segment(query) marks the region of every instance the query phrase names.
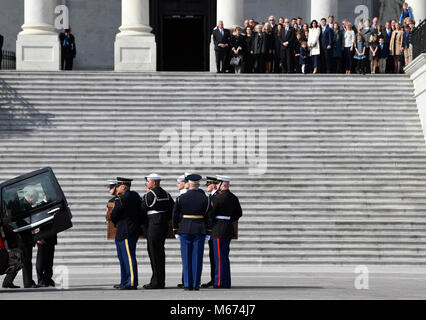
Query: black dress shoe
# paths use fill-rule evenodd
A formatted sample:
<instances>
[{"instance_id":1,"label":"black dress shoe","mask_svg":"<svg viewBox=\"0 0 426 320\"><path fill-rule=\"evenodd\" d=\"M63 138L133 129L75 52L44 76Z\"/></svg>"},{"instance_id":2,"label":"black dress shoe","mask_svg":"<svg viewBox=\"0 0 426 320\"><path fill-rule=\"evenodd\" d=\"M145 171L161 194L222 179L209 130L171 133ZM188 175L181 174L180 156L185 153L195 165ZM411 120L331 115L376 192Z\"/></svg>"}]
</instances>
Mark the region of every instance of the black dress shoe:
<instances>
[{"instance_id":1,"label":"black dress shoe","mask_svg":"<svg viewBox=\"0 0 426 320\"><path fill-rule=\"evenodd\" d=\"M147 284L142 287L145 289L164 289L164 286L155 286L151 284Z\"/></svg>"},{"instance_id":2,"label":"black dress shoe","mask_svg":"<svg viewBox=\"0 0 426 320\"><path fill-rule=\"evenodd\" d=\"M178 284L177 287L179 288L183 288L185 286L182 284Z\"/></svg>"},{"instance_id":3,"label":"black dress shoe","mask_svg":"<svg viewBox=\"0 0 426 320\"><path fill-rule=\"evenodd\" d=\"M112 287L115 289L119 289L123 286L121 284L117 284Z\"/></svg>"},{"instance_id":4,"label":"black dress shoe","mask_svg":"<svg viewBox=\"0 0 426 320\"><path fill-rule=\"evenodd\" d=\"M215 286L217 285L213 286L215 289L231 289L230 285L229 287L227 287Z\"/></svg>"},{"instance_id":5,"label":"black dress shoe","mask_svg":"<svg viewBox=\"0 0 426 320\"><path fill-rule=\"evenodd\" d=\"M36 285L39 287L48 287L49 285L43 282L40 282Z\"/></svg>"},{"instance_id":6,"label":"black dress shoe","mask_svg":"<svg viewBox=\"0 0 426 320\"><path fill-rule=\"evenodd\" d=\"M49 280L46 282L47 286L54 287L56 286L56 284L53 280Z\"/></svg>"},{"instance_id":7,"label":"black dress shoe","mask_svg":"<svg viewBox=\"0 0 426 320\"><path fill-rule=\"evenodd\" d=\"M137 286L122 286L118 289L121 290L137 290Z\"/></svg>"},{"instance_id":8,"label":"black dress shoe","mask_svg":"<svg viewBox=\"0 0 426 320\"><path fill-rule=\"evenodd\" d=\"M184 287L184 290L187 291L191 291L194 289L191 287Z\"/></svg>"},{"instance_id":9,"label":"black dress shoe","mask_svg":"<svg viewBox=\"0 0 426 320\"><path fill-rule=\"evenodd\" d=\"M213 287L214 284L211 280L210 282L202 284L201 287L202 288L206 288Z\"/></svg>"},{"instance_id":10,"label":"black dress shoe","mask_svg":"<svg viewBox=\"0 0 426 320\"><path fill-rule=\"evenodd\" d=\"M28 289L29 288L37 288L39 287L34 281L28 285L24 285L24 288Z\"/></svg>"},{"instance_id":11,"label":"black dress shoe","mask_svg":"<svg viewBox=\"0 0 426 320\"><path fill-rule=\"evenodd\" d=\"M194 287L193 290L198 291L201 289L198 287Z\"/></svg>"},{"instance_id":12,"label":"black dress shoe","mask_svg":"<svg viewBox=\"0 0 426 320\"><path fill-rule=\"evenodd\" d=\"M20 288L20 286L17 286L12 283L8 284L5 285L4 283L2 286L3 288L7 288L14 289Z\"/></svg>"}]
</instances>

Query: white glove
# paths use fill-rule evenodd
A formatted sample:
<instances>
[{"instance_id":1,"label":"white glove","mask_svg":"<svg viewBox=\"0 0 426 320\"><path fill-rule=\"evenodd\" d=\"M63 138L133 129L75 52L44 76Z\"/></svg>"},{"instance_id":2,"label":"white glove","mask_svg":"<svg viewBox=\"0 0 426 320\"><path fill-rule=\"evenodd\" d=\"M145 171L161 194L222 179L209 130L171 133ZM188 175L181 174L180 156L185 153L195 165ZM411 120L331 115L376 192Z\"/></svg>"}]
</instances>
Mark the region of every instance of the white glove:
<instances>
[{"instance_id":1,"label":"white glove","mask_svg":"<svg viewBox=\"0 0 426 320\"><path fill-rule=\"evenodd\" d=\"M206 235L205 238L206 241L209 241L210 239L210 235Z\"/></svg>"},{"instance_id":2,"label":"white glove","mask_svg":"<svg viewBox=\"0 0 426 320\"><path fill-rule=\"evenodd\" d=\"M180 235L179 234L175 234L175 238L179 240L180 240Z\"/></svg>"}]
</instances>

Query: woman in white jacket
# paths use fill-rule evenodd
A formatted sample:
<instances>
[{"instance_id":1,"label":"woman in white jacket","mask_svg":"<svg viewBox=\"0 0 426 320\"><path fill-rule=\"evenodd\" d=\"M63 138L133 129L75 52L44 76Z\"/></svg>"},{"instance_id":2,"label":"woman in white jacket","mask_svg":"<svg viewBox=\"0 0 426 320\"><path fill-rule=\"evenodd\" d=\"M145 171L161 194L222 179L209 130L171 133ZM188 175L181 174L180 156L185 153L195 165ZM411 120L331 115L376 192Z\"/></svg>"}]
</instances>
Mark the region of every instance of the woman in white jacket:
<instances>
[{"instance_id":1,"label":"woman in white jacket","mask_svg":"<svg viewBox=\"0 0 426 320\"><path fill-rule=\"evenodd\" d=\"M344 53L346 70L346 74L351 74L352 66L352 60L354 47L355 39L355 33L352 28L352 24L349 22L346 23L346 28L344 32Z\"/></svg>"},{"instance_id":2,"label":"woman in white jacket","mask_svg":"<svg viewBox=\"0 0 426 320\"><path fill-rule=\"evenodd\" d=\"M318 22L314 19L311 24L311 28L309 29L308 46L310 50L310 54L312 58L313 74L317 73L318 65L318 61L320 53L320 38L321 30L318 26Z\"/></svg>"}]
</instances>

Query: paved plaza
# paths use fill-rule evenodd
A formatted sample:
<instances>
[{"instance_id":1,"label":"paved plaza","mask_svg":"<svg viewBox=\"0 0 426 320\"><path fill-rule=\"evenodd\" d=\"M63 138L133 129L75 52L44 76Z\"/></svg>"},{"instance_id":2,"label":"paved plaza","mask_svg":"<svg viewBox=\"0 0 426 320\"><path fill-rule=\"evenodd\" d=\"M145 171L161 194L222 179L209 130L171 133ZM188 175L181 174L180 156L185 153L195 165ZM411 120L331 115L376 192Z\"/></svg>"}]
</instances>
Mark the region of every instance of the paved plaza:
<instances>
[{"instance_id":1,"label":"paved plaza","mask_svg":"<svg viewBox=\"0 0 426 320\"><path fill-rule=\"evenodd\" d=\"M177 266L167 270L166 290L143 290L142 285L148 282L150 274L147 266L143 265L139 267L139 291L118 291L111 288L119 281L119 269L114 267L104 268L75 268L71 267L67 269L56 266L55 280L61 279L65 288L7 289L0 289L0 300L122 300L179 300L183 301L200 300L241 300L245 301L256 300L338 300L405 299L425 300L426 296L426 268L414 267L385 267L381 266L347 267L296 267L245 267L237 266L232 269L233 289L202 289L198 291L184 291L175 287L181 277ZM15 284L22 286L21 274L15 279ZM203 273L203 283L208 275ZM68 271L68 287L67 284L66 271Z\"/></svg>"}]
</instances>

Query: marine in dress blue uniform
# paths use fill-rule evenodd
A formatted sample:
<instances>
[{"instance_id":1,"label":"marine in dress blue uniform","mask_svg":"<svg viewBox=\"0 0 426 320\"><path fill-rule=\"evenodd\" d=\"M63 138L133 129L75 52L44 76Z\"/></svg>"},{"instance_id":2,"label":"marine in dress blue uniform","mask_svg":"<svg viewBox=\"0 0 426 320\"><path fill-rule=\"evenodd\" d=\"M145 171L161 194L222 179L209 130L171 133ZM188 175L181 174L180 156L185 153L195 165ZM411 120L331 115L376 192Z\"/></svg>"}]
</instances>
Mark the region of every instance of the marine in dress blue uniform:
<instances>
[{"instance_id":1,"label":"marine in dress blue uniform","mask_svg":"<svg viewBox=\"0 0 426 320\"><path fill-rule=\"evenodd\" d=\"M231 278L229 254L231 240L234 234L233 222L238 221L242 214L242 210L238 199L229 189L230 178L225 176L216 176L219 183L219 192L214 198L211 204L211 207L208 213L212 223L212 229L211 236L213 244L215 265L215 269L214 288L231 288Z\"/></svg>"},{"instance_id":2,"label":"marine in dress blue uniform","mask_svg":"<svg viewBox=\"0 0 426 320\"><path fill-rule=\"evenodd\" d=\"M210 281L201 285L202 288L207 288L212 287L214 286L215 270L215 264L214 253L213 240L209 238L208 242L209 248L210 271ZM206 178L206 182L207 192L209 192L208 199L208 207L207 211L208 213L211 208L211 204L218 191L217 188L217 184L218 182L216 177L207 176Z\"/></svg>"},{"instance_id":3,"label":"marine in dress blue uniform","mask_svg":"<svg viewBox=\"0 0 426 320\"><path fill-rule=\"evenodd\" d=\"M121 277L120 285L113 287L117 289L126 290L137 289L138 283L138 273L136 255L136 246L138 238L142 233L141 226L145 219L142 214L141 207L141 198L138 193L130 190L131 183L132 179L123 178L117 177L117 196L115 200L114 208L111 214L111 220L117 228L115 240L117 251L117 255L120 263Z\"/></svg>"},{"instance_id":4,"label":"marine in dress blue uniform","mask_svg":"<svg viewBox=\"0 0 426 320\"><path fill-rule=\"evenodd\" d=\"M184 290L199 290L202 270L204 247L204 242L206 239L206 235L210 233L208 226L209 224L207 213L208 200L204 193L199 191L199 182L202 177L196 174L192 174L187 177L190 187L187 192L179 196L176 201L174 206L172 219L173 227L173 231L176 237L180 240L182 260L184 276Z\"/></svg>"}]
</instances>

